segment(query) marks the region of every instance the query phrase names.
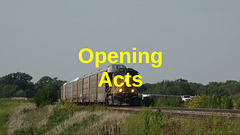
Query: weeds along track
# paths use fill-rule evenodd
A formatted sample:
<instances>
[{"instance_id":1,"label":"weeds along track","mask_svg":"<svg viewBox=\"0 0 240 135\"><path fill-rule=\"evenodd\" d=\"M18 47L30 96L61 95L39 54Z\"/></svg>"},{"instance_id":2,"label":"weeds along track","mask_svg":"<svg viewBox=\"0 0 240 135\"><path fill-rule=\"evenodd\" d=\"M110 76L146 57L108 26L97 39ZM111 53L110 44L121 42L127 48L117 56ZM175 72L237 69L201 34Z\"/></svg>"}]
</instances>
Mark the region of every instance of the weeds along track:
<instances>
[{"instance_id":1,"label":"weeds along track","mask_svg":"<svg viewBox=\"0 0 240 135\"><path fill-rule=\"evenodd\" d=\"M176 116L189 117L187 116L199 117L199 118L207 116L223 116L233 118L240 117L240 110L236 110L220 109L204 109L188 108L184 108L160 107L152 107L151 110L153 111L162 110L160 111L164 113L168 113L172 116ZM120 106L112 106L107 108L110 110L123 111L127 112L136 113L147 107L138 107Z\"/></svg>"}]
</instances>

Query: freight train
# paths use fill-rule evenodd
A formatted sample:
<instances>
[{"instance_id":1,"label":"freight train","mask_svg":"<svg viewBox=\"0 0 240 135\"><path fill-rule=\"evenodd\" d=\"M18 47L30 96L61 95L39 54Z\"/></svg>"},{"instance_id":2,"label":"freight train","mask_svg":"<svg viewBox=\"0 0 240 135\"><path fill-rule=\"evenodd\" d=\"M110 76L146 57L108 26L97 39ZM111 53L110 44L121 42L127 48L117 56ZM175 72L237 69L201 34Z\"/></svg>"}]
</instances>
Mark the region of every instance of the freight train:
<instances>
[{"instance_id":1,"label":"freight train","mask_svg":"<svg viewBox=\"0 0 240 135\"><path fill-rule=\"evenodd\" d=\"M117 87L114 85L111 88L107 83L103 83L101 87L98 86L99 83L101 79L103 72L107 72L112 83L113 85L114 83L114 79L113 78L118 75L122 75L123 76L127 74L128 73L132 76L140 74L138 72L132 68L128 68L125 66L121 64L112 64L107 67L83 76L75 79L71 81L65 83L61 88L61 100L78 103L80 104L99 103L106 103L109 105L138 105L139 103L138 92L138 88L131 85L131 87L127 87L125 81L126 83L126 79L122 79L118 78L118 83L124 83L124 85L120 87ZM129 83L130 84L136 83L138 82L134 82L132 78L130 78Z\"/></svg>"}]
</instances>

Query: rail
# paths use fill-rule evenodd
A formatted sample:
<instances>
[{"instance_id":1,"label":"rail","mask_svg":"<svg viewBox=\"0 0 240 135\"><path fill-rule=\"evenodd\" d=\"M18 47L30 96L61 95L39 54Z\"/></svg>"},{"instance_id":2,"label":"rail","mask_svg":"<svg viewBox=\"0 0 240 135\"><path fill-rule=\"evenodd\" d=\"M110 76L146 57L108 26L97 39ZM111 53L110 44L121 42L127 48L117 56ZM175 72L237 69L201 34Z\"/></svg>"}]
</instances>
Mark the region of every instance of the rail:
<instances>
[{"instance_id":1,"label":"rail","mask_svg":"<svg viewBox=\"0 0 240 135\"><path fill-rule=\"evenodd\" d=\"M151 110L154 111L160 110L164 113L168 113L174 116L195 116L199 117L212 116L222 116L229 117L233 118L240 117L240 110L221 109L205 109L187 108L177 108L169 107L171 108L165 107L151 107ZM126 112L134 113L138 112L147 107L133 107L125 106L127 107L117 106L111 106L113 107L108 107L109 110L123 111Z\"/></svg>"}]
</instances>

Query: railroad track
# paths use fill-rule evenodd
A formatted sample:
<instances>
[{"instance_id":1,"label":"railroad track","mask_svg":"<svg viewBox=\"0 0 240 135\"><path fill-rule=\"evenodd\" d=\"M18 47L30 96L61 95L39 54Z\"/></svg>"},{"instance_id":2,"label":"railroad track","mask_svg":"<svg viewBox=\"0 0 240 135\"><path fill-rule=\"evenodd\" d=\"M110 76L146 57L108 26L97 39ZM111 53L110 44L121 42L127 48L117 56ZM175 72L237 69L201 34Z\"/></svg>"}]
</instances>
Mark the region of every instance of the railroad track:
<instances>
[{"instance_id":1,"label":"railroad track","mask_svg":"<svg viewBox=\"0 0 240 135\"><path fill-rule=\"evenodd\" d=\"M233 118L240 117L240 110L236 110L220 109L199 109L193 108L195 109L189 108L180 108L156 107L151 107L152 111L156 111L160 109L161 111L161 112L170 114L172 116L189 116L198 117L213 116L222 116L229 117ZM134 113L138 112L147 107L140 107L118 106L107 107L111 110L122 111L127 112Z\"/></svg>"}]
</instances>

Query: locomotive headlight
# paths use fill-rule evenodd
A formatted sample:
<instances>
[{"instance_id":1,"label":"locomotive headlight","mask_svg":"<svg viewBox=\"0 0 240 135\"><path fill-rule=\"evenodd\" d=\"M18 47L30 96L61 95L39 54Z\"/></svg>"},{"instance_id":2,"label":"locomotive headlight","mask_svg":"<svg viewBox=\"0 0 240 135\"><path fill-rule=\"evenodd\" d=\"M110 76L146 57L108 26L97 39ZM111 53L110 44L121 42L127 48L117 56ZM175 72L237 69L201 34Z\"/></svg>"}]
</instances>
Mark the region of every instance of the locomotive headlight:
<instances>
[{"instance_id":1,"label":"locomotive headlight","mask_svg":"<svg viewBox=\"0 0 240 135\"><path fill-rule=\"evenodd\" d=\"M122 89L119 89L119 92L122 92Z\"/></svg>"},{"instance_id":2,"label":"locomotive headlight","mask_svg":"<svg viewBox=\"0 0 240 135\"><path fill-rule=\"evenodd\" d=\"M134 93L134 89L132 89L131 92Z\"/></svg>"}]
</instances>

